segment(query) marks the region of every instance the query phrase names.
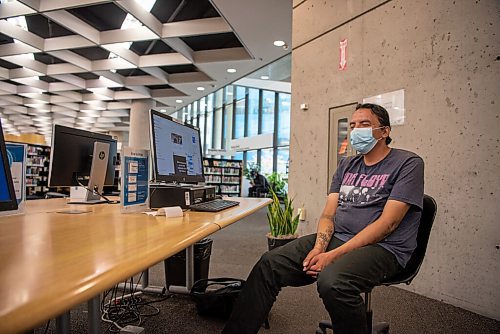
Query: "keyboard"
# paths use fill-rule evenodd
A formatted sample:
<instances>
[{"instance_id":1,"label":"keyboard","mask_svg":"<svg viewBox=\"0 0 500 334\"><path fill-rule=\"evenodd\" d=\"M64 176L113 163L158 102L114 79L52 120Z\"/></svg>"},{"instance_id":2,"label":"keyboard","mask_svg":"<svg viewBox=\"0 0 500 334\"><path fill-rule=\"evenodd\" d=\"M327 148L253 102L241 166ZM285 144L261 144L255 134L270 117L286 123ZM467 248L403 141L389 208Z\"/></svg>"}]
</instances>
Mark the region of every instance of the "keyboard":
<instances>
[{"instance_id":1,"label":"keyboard","mask_svg":"<svg viewBox=\"0 0 500 334\"><path fill-rule=\"evenodd\" d=\"M211 201L194 204L190 205L190 209L194 211L213 212L217 212L228 208L236 206L240 204L238 201L225 200L221 199L216 199Z\"/></svg>"}]
</instances>

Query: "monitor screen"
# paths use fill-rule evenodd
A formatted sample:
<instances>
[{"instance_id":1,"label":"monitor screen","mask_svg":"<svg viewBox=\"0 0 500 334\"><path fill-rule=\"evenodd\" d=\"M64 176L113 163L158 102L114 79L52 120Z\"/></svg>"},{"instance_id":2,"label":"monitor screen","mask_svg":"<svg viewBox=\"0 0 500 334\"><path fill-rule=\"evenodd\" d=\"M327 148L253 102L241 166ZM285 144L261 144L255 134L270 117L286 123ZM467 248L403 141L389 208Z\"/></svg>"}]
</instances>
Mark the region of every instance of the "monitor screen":
<instances>
[{"instance_id":1,"label":"monitor screen","mask_svg":"<svg viewBox=\"0 0 500 334\"><path fill-rule=\"evenodd\" d=\"M191 125L185 124L166 115L152 110L151 113L151 130L153 163L154 177L156 181L193 183L204 182L203 168L202 163L202 154L199 130Z\"/></svg>"},{"instance_id":2,"label":"monitor screen","mask_svg":"<svg viewBox=\"0 0 500 334\"><path fill-rule=\"evenodd\" d=\"M13 183L6 149L1 122L0 120L0 152L1 156L0 167L0 211L16 210L18 207Z\"/></svg>"},{"instance_id":3,"label":"monitor screen","mask_svg":"<svg viewBox=\"0 0 500 334\"><path fill-rule=\"evenodd\" d=\"M52 145L49 173L49 187L56 187L58 186L63 187L78 186L77 179L86 186L90 175L94 145L95 142L109 143L108 163L104 185L113 185L114 179L117 151L117 143L111 136L68 127L59 125L55 125L53 130Z\"/></svg>"}]
</instances>

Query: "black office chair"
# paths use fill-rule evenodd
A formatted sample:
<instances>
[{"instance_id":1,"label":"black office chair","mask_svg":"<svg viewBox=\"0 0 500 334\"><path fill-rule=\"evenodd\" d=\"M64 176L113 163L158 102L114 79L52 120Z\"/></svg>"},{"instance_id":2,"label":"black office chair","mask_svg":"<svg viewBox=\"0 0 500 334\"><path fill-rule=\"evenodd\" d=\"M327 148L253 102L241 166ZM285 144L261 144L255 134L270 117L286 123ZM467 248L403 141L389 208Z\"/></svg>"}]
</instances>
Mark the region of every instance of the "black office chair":
<instances>
[{"instance_id":1,"label":"black office chair","mask_svg":"<svg viewBox=\"0 0 500 334\"><path fill-rule=\"evenodd\" d=\"M417 246L410 259L403 271L383 282L380 283L386 286L403 283L409 285L418 272L423 261L437 209L437 205L434 199L430 196L424 194L423 207L417 238ZM384 322L373 324L372 323L373 312L371 306L371 291L365 292L365 299L368 333L387 334L389 333L389 323ZM332 329L332 325L330 320L322 320L319 324L316 334L326 334L328 329Z\"/></svg>"}]
</instances>

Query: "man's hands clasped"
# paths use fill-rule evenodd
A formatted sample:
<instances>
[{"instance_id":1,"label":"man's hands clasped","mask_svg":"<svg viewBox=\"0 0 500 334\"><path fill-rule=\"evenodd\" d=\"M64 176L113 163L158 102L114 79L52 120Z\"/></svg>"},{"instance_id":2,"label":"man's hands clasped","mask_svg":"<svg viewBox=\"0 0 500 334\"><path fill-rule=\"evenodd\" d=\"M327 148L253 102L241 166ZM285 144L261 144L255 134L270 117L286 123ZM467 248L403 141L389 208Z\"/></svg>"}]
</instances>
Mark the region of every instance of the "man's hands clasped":
<instances>
[{"instance_id":1,"label":"man's hands clasped","mask_svg":"<svg viewBox=\"0 0 500 334\"><path fill-rule=\"evenodd\" d=\"M313 248L306 257L303 262L303 270L308 275L315 277L327 266L339 257L339 254L334 250L328 252L324 252L316 248Z\"/></svg>"}]
</instances>

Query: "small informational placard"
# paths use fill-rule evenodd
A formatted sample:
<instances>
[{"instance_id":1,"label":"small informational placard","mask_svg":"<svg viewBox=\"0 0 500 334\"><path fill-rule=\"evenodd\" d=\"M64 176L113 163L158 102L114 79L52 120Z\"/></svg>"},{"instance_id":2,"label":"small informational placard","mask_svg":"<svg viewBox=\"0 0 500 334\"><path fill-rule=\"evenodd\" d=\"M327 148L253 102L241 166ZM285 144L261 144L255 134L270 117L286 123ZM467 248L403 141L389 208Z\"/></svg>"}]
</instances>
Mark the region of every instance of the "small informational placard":
<instances>
[{"instance_id":1,"label":"small informational placard","mask_svg":"<svg viewBox=\"0 0 500 334\"><path fill-rule=\"evenodd\" d=\"M121 212L123 213L142 212L148 208L148 200L149 188L148 184L149 170L149 150L137 149L127 147L123 147L122 150L121 172L122 177L121 206Z\"/></svg>"},{"instance_id":2,"label":"small informational placard","mask_svg":"<svg viewBox=\"0 0 500 334\"><path fill-rule=\"evenodd\" d=\"M404 94L404 89L400 89L395 91L381 94L376 96L368 97L363 99L363 103L372 103L377 104L384 107L388 111L391 125L403 125L405 120Z\"/></svg>"},{"instance_id":3,"label":"small informational placard","mask_svg":"<svg viewBox=\"0 0 500 334\"><path fill-rule=\"evenodd\" d=\"M230 156L235 154L236 153L232 150L220 149L208 149L207 152L208 155L217 155Z\"/></svg>"},{"instance_id":4,"label":"small informational placard","mask_svg":"<svg viewBox=\"0 0 500 334\"><path fill-rule=\"evenodd\" d=\"M274 134L272 133L265 133L267 134L262 134L250 137L246 137L230 140L230 150L238 152L257 149L268 148L273 146L273 142Z\"/></svg>"},{"instance_id":5,"label":"small informational placard","mask_svg":"<svg viewBox=\"0 0 500 334\"><path fill-rule=\"evenodd\" d=\"M26 193L25 192L26 186L25 182L26 178L26 158L27 148L25 144L13 143L6 143L7 155L13 181L14 189L16 196L18 206L18 210L12 212L24 212L24 206Z\"/></svg>"}]
</instances>

